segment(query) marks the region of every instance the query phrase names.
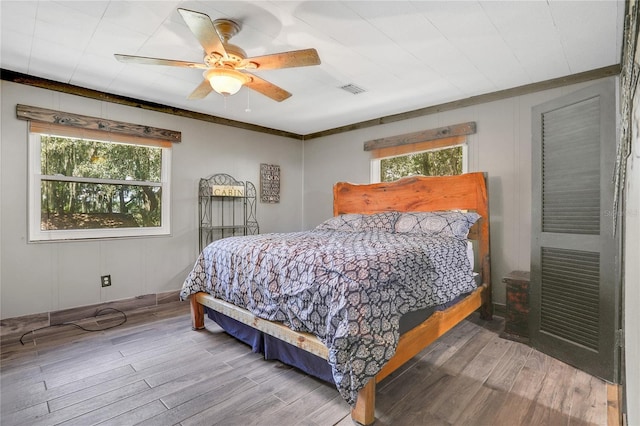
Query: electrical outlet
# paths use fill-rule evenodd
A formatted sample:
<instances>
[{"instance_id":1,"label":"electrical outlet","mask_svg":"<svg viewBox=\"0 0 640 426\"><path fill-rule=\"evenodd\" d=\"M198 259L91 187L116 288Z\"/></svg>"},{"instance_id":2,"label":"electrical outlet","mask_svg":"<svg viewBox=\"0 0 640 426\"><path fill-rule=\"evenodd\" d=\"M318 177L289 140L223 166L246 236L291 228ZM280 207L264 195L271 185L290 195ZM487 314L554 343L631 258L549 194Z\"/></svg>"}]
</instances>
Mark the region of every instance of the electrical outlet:
<instances>
[{"instance_id":1,"label":"electrical outlet","mask_svg":"<svg viewBox=\"0 0 640 426\"><path fill-rule=\"evenodd\" d=\"M111 276L109 275L105 275L101 276L101 283L102 287L112 286L111 285Z\"/></svg>"}]
</instances>

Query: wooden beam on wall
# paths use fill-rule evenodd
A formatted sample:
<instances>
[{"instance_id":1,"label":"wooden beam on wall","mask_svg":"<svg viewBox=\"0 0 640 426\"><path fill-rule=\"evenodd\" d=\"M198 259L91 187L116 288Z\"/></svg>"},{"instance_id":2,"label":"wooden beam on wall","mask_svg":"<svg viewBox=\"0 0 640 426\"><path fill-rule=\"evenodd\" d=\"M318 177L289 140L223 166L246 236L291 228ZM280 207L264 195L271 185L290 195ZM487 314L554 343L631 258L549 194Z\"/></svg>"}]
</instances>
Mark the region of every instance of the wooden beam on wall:
<instances>
[{"instance_id":1,"label":"wooden beam on wall","mask_svg":"<svg viewBox=\"0 0 640 426\"><path fill-rule=\"evenodd\" d=\"M18 104L16 108L17 118L24 120L35 121L48 124L52 124L66 126L77 129L106 132L144 138L148 138L167 141L175 143L181 142L181 132L177 131L135 124L70 113L37 107Z\"/></svg>"},{"instance_id":2,"label":"wooden beam on wall","mask_svg":"<svg viewBox=\"0 0 640 426\"><path fill-rule=\"evenodd\" d=\"M449 138L438 139L416 143L411 143L403 145L393 146L372 150L372 158L380 158L393 157L412 154L432 150L444 148L450 148L465 144L467 140L466 136L454 136Z\"/></svg>"},{"instance_id":3,"label":"wooden beam on wall","mask_svg":"<svg viewBox=\"0 0 640 426\"><path fill-rule=\"evenodd\" d=\"M372 140L364 143L364 150L367 151L377 150L385 148L395 147L409 144L413 144L458 136L464 136L476 133L476 122L468 122L459 124L432 129L415 132Z\"/></svg>"}]
</instances>

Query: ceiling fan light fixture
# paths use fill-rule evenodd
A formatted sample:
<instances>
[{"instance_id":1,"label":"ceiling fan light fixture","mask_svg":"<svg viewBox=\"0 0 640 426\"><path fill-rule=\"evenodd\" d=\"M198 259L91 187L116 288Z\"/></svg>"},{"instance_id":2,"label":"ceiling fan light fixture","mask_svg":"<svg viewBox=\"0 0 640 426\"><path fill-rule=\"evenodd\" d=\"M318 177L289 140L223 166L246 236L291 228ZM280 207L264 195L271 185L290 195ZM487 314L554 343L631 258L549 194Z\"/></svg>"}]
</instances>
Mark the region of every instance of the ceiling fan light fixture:
<instances>
[{"instance_id":1,"label":"ceiling fan light fixture","mask_svg":"<svg viewBox=\"0 0 640 426\"><path fill-rule=\"evenodd\" d=\"M244 84L248 82L248 77L242 73L232 69L216 68L205 71L204 76L209 82L214 91L225 96L236 94Z\"/></svg>"}]
</instances>

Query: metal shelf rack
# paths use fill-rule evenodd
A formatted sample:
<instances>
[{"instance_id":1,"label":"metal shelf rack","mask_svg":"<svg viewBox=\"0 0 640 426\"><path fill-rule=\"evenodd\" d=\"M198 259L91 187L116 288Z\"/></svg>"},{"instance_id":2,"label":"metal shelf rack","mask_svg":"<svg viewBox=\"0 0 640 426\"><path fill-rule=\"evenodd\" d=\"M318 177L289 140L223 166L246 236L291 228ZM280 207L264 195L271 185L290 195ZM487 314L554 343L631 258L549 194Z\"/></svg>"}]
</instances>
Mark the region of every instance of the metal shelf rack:
<instances>
[{"instance_id":1,"label":"metal shelf rack","mask_svg":"<svg viewBox=\"0 0 640 426\"><path fill-rule=\"evenodd\" d=\"M200 179L199 186L199 248L201 252L210 243L215 240L232 236L249 235L259 234L259 226L256 218L257 192L254 184L248 181L239 181L227 174L214 174L208 177Z\"/></svg>"}]
</instances>

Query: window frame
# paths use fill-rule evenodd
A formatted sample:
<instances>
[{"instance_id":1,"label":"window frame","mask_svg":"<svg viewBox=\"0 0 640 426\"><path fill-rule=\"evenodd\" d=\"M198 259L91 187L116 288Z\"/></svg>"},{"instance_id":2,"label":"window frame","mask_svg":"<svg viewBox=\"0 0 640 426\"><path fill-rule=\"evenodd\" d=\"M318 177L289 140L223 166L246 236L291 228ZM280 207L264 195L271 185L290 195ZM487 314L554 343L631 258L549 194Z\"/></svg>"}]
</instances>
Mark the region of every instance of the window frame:
<instances>
[{"instance_id":1,"label":"window frame","mask_svg":"<svg viewBox=\"0 0 640 426\"><path fill-rule=\"evenodd\" d=\"M171 235L171 145L160 145L152 143L139 143L127 142L125 144L162 149L161 179L159 183L111 179L104 179L62 176L58 178L55 176L41 175L41 136L46 134L39 132L29 132L28 141L29 180L28 185L28 232L29 242L64 241L122 238L130 238ZM42 182L47 180L58 181L118 184L141 184L160 187L162 192L161 207L161 223L159 227L137 227L115 228L83 229L41 230L41 195ZM87 138L51 133L51 136L73 139L95 140L106 143L124 143L103 138Z\"/></svg>"},{"instance_id":2,"label":"window frame","mask_svg":"<svg viewBox=\"0 0 640 426\"><path fill-rule=\"evenodd\" d=\"M464 142L435 148L408 152L400 154L383 157L371 158L370 175L370 179L371 183L381 183L381 176L380 172L381 164L381 160L412 155L420 154L425 152L429 152L462 147L462 173L468 173L468 143Z\"/></svg>"}]
</instances>

